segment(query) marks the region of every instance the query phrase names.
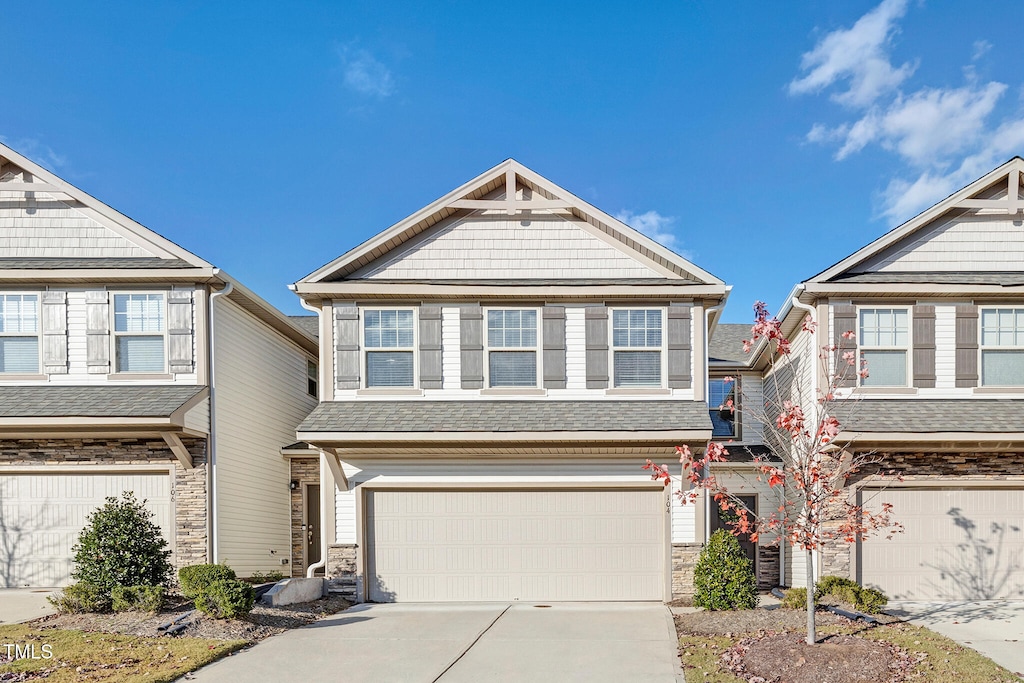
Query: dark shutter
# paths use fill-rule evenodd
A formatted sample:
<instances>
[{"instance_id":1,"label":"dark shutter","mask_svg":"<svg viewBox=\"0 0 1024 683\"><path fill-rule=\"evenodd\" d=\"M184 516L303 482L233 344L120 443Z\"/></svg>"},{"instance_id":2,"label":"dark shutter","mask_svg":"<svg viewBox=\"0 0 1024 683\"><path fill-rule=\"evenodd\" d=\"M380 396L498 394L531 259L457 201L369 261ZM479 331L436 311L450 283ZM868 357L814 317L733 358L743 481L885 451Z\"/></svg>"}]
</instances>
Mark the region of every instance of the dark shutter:
<instances>
[{"instance_id":1,"label":"dark shutter","mask_svg":"<svg viewBox=\"0 0 1024 683\"><path fill-rule=\"evenodd\" d=\"M932 388L936 387L935 366L936 355L935 332L935 307L931 305L916 305L913 309L913 359L913 386L923 388Z\"/></svg>"},{"instance_id":2,"label":"dark shutter","mask_svg":"<svg viewBox=\"0 0 1024 683\"><path fill-rule=\"evenodd\" d=\"M110 372L110 352L109 309L109 297L106 291L98 290L86 291L87 372L91 374L106 374Z\"/></svg>"},{"instance_id":3,"label":"dark shutter","mask_svg":"<svg viewBox=\"0 0 1024 683\"><path fill-rule=\"evenodd\" d=\"M565 331L565 306L544 305L542 317L543 321L542 330L544 387L550 389L566 389L566 354Z\"/></svg>"},{"instance_id":4,"label":"dark shutter","mask_svg":"<svg viewBox=\"0 0 1024 683\"><path fill-rule=\"evenodd\" d=\"M68 370L67 294L63 291L44 291L41 295L42 364L44 374L66 374Z\"/></svg>"},{"instance_id":5,"label":"dark shutter","mask_svg":"<svg viewBox=\"0 0 1024 683\"><path fill-rule=\"evenodd\" d=\"M354 302L337 302L333 302L334 319L335 351L335 385L337 389L360 389L360 356L358 308Z\"/></svg>"},{"instance_id":6,"label":"dark shutter","mask_svg":"<svg viewBox=\"0 0 1024 683\"><path fill-rule=\"evenodd\" d=\"M171 372L177 374L194 372L193 347L193 290L189 288L173 288L168 295L167 306L167 326L169 339L168 354L169 368Z\"/></svg>"},{"instance_id":7,"label":"dark shutter","mask_svg":"<svg viewBox=\"0 0 1024 683\"><path fill-rule=\"evenodd\" d=\"M978 307L973 305L956 305L956 318L955 339L956 343L955 356L955 381L957 387L973 387L978 386Z\"/></svg>"},{"instance_id":8,"label":"dark shutter","mask_svg":"<svg viewBox=\"0 0 1024 683\"><path fill-rule=\"evenodd\" d=\"M593 306L585 308L586 371L586 381L588 389L607 388L609 384L608 361L608 309L603 306Z\"/></svg>"},{"instance_id":9,"label":"dark shutter","mask_svg":"<svg viewBox=\"0 0 1024 683\"><path fill-rule=\"evenodd\" d=\"M484 384L483 367L483 313L480 305L475 304L461 306L460 313L461 385L462 389L482 389Z\"/></svg>"},{"instance_id":10,"label":"dark shutter","mask_svg":"<svg viewBox=\"0 0 1024 683\"><path fill-rule=\"evenodd\" d=\"M692 353L691 344L692 304L671 304L668 308L667 335L667 355L668 387L673 388L690 388L692 384Z\"/></svg>"},{"instance_id":11,"label":"dark shutter","mask_svg":"<svg viewBox=\"0 0 1024 683\"><path fill-rule=\"evenodd\" d=\"M855 387L857 383L857 374L860 368L859 363L859 358L855 358L855 365L851 367L841 358L846 351L857 351L857 307L849 304L834 304L832 308L833 312L834 343L836 350L835 364L837 377L841 376L842 380L837 382L837 386L846 387ZM847 332L853 332L852 338L846 338L842 336Z\"/></svg>"},{"instance_id":12,"label":"dark shutter","mask_svg":"<svg viewBox=\"0 0 1024 683\"><path fill-rule=\"evenodd\" d=\"M419 353L420 387L424 389L442 389L442 349L441 306L436 304L422 304L419 309Z\"/></svg>"}]
</instances>

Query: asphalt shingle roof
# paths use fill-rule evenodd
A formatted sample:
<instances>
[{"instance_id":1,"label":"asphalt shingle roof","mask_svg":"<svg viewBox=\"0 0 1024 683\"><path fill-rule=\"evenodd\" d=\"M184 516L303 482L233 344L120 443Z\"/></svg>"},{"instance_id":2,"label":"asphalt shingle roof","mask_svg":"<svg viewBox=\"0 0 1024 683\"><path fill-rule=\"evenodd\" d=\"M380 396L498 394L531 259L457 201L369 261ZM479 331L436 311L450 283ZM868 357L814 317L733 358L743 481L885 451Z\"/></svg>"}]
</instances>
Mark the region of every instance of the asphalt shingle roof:
<instances>
[{"instance_id":1,"label":"asphalt shingle roof","mask_svg":"<svg viewBox=\"0 0 1024 683\"><path fill-rule=\"evenodd\" d=\"M0 270L9 269L37 269L41 270L56 269L137 269L190 268L195 267L186 261L179 259L170 259L141 257L137 258L72 258L0 258Z\"/></svg>"},{"instance_id":2,"label":"asphalt shingle roof","mask_svg":"<svg viewBox=\"0 0 1024 683\"><path fill-rule=\"evenodd\" d=\"M709 360L715 360L745 363L750 359L750 354L744 353L742 343L744 339L749 339L751 335L751 324L732 324L720 323L715 328L709 341L708 348Z\"/></svg>"},{"instance_id":3,"label":"asphalt shingle roof","mask_svg":"<svg viewBox=\"0 0 1024 683\"><path fill-rule=\"evenodd\" d=\"M897 284L901 283L918 284L963 284L998 285L1003 286L1024 285L1024 272L871 272L842 274L832 279L833 282L879 284Z\"/></svg>"},{"instance_id":4,"label":"asphalt shingle roof","mask_svg":"<svg viewBox=\"0 0 1024 683\"><path fill-rule=\"evenodd\" d=\"M895 432L899 433L916 432L979 432L983 433L1024 432L1024 400L998 399L889 399L885 400L861 400L838 406L836 412L844 431L861 432Z\"/></svg>"},{"instance_id":5,"label":"asphalt shingle roof","mask_svg":"<svg viewBox=\"0 0 1024 683\"><path fill-rule=\"evenodd\" d=\"M299 327L314 337L318 337L319 333L319 317L315 315L288 315L289 319Z\"/></svg>"},{"instance_id":6,"label":"asphalt shingle roof","mask_svg":"<svg viewBox=\"0 0 1024 683\"><path fill-rule=\"evenodd\" d=\"M631 401L581 401L515 400L439 401L404 400L400 401L340 401L320 403L298 428L300 432L480 432L643 431L710 430L711 426L707 405L703 402L667 400Z\"/></svg>"},{"instance_id":7,"label":"asphalt shingle roof","mask_svg":"<svg viewBox=\"0 0 1024 683\"><path fill-rule=\"evenodd\" d=\"M0 418L54 417L167 417L203 390L205 386L183 386L163 385L159 386L0 386Z\"/></svg>"}]
</instances>

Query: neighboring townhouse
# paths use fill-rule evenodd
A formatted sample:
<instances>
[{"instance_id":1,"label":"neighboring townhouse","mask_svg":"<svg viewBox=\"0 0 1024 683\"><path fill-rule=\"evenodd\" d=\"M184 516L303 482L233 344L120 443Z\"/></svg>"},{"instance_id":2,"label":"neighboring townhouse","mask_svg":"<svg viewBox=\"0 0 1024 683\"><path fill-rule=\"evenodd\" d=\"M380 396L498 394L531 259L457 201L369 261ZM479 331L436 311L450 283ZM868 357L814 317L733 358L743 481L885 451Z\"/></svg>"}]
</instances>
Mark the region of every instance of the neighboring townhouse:
<instances>
[{"instance_id":1,"label":"neighboring townhouse","mask_svg":"<svg viewBox=\"0 0 1024 683\"><path fill-rule=\"evenodd\" d=\"M0 586L55 586L67 583L72 569L71 548L89 513L110 497L132 490L153 513L169 542L175 565L212 561L227 562L242 576L258 571L289 570L292 541L288 464L279 449L294 440L295 427L315 407L317 343L313 335L215 267L76 188L6 146L0 145Z\"/></svg>"},{"instance_id":2,"label":"neighboring townhouse","mask_svg":"<svg viewBox=\"0 0 1024 683\"><path fill-rule=\"evenodd\" d=\"M348 584L360 601L584 600L667 600L691 591L692 566L709 527L700 507L683 506L641 468L646 458L673 463L675 445L703 448L712 435L707 386L707 330L715 324L730 289L720 280L513 160L507 160L292 285L306 306L320 310L320 404L297 430L302 443L291 448L296 485L320 485L322 527L327 574L335 583Z\"/></svg>"},{"instance_id":3,"label":"neighboring townhouse","mask_svg":"<svg viewBox=\"0 0 1024 683\"><path fill-rule=\"evenodd\" d=\"M837 410L844 426L838 440L856 450L884 456L884 467L902 474L902 480L860 479L850 491L859 503L874 511L887 501L906 531L887 541L883 533L853 545L837 544L817 554L817 573L846 576L882 589L892 598L924 600L1024 598L1024 226L1023 159L1015 158L801 285L780 315L811 392L825 385L824 371L817 372L817 349L833 343L867 360L868 378L850 377ZM799 331L808 306L818 325L815 333ZM795 584L802 585L803 565L786 569ZM855 332L853 340L841 337L845 331ZM802 552L792 558L802 563Z\"/></svg>"}]
</instances>

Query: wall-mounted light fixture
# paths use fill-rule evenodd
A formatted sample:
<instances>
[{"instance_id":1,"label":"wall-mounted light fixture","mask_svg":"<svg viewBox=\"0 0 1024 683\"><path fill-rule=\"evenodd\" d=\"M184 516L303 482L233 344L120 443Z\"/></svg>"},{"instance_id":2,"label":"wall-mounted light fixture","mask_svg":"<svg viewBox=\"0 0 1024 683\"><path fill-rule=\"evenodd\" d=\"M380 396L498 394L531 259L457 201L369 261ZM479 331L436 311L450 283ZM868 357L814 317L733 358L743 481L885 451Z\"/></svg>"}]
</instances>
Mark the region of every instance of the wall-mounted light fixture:
<instances>
[{"instance_id":1,"label":"wall-mounted light fixture","mask_svg":"<svg viewBox=\"0 0 1024 683\"><path fill-rule=\"evenodd\" d=\"M299 489L300 484L299 480L291 480L290 483L290 490L294 491Z\"/></svg>"}]
</instances>

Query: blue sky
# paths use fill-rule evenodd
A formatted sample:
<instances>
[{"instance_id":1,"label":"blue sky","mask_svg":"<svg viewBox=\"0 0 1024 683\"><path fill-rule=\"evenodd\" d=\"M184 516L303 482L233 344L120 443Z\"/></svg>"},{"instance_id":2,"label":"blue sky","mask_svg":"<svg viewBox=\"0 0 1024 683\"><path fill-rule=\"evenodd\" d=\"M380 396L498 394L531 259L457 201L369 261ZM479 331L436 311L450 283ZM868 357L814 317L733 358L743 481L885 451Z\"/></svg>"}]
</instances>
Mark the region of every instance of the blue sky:
<instances>
[{"instance_id":1,"label":"blue sky","mask_svg":"<svg viewBox=\"0 0 1024 683\"><path fill-rule=\"evenodd\" d=\"M93 195L226 270L290 314L303 312L287 285L507 157L513 157L586 200L631 223L735 286L724 319L746 323L757 298L776 310L794 284L822 270L1015 154L1024 154L1024 111L1019 40L1024 4L999 2L664 2L496 3L250 2L11 3L0 18L4 47L1 139Z\"/></svg>"}]
</instances>

